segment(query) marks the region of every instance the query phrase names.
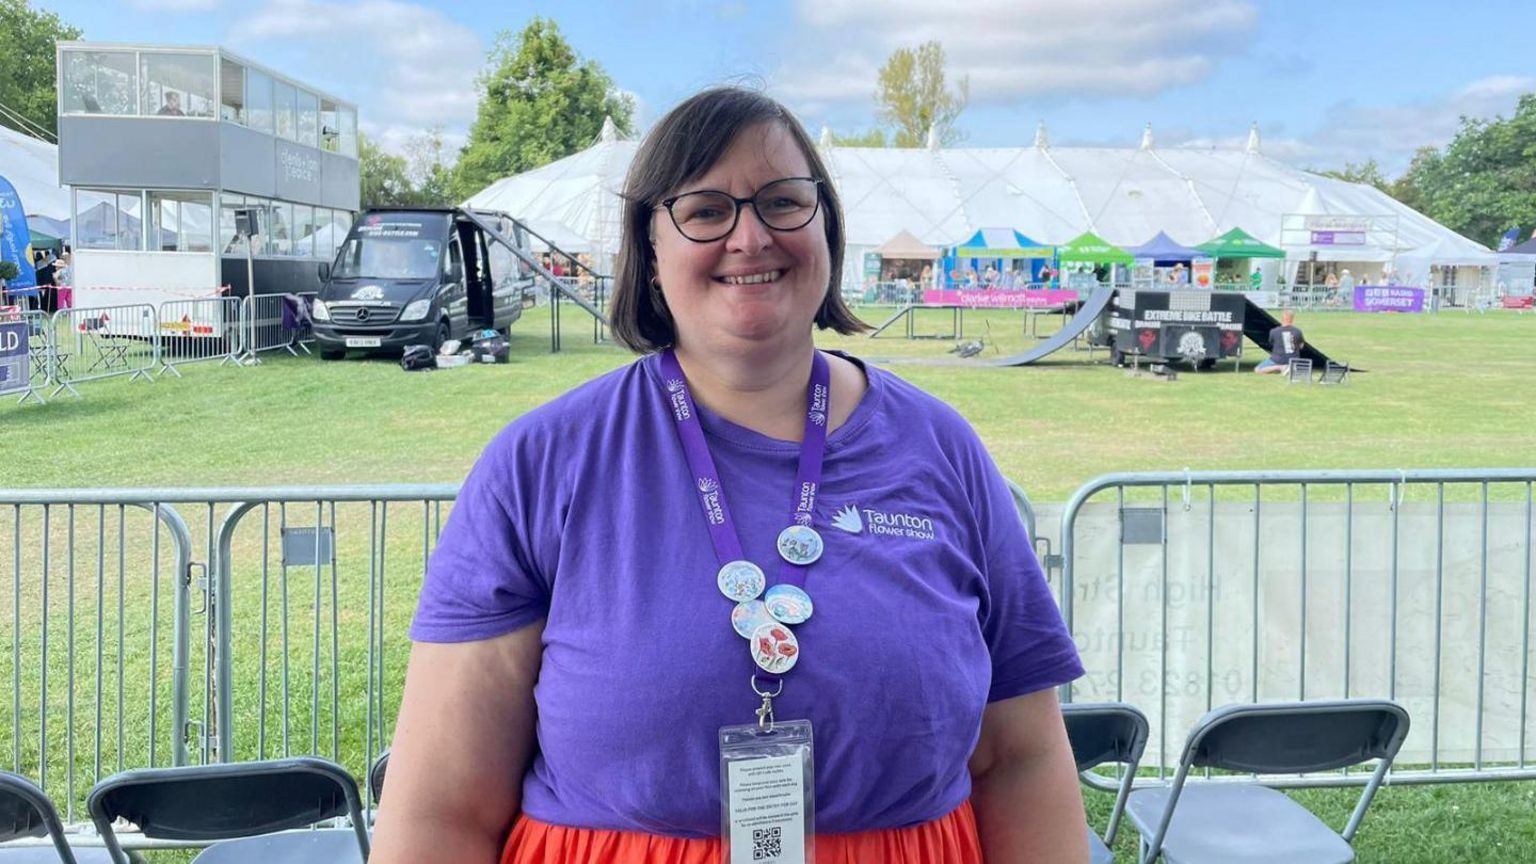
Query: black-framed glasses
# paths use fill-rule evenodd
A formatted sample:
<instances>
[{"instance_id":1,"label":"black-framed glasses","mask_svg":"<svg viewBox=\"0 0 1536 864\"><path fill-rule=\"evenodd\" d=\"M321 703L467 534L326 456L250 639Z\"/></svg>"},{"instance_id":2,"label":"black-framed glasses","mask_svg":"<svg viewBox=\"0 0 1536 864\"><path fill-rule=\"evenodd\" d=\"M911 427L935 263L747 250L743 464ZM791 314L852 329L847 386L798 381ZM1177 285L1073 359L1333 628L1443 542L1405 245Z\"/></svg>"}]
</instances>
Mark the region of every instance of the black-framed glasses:
<instances>
[{"instance_id":1,"label":"black-framed glasses","mask_svg":"<svg viewBox=\"0 0 1536 864\"><path fill-rule=\"evenodd\" d=\"M659 205L667 210L676 228L686 239L701 243L717 241L732 233L739 221L742 206L750 203L762 225L773 230L783 232L798 230L811 222L819 210L821 179L808 177L791 177L777 180L765 185L750 197L738 198L721 191L707 190L692 192L662 200Z\"/></svg>"}]
</instances>

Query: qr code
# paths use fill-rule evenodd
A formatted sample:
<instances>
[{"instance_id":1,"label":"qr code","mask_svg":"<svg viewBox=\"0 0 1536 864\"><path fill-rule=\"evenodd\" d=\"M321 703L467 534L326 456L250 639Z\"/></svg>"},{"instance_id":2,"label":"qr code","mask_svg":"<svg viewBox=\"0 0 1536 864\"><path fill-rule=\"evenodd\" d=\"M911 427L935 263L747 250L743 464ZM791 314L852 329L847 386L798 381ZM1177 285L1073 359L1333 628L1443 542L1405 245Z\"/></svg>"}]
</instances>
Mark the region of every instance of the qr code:
<instances>
[{"instance_id":1,"label":"qr code","mask_svg":"<svg viewBox=\"0 0 1536 864\"><path fill-rule=\"evenodd\" d=\"M782 826L764 829L753 829L752 839L753 843L753 861L776 861L782 856Z\"/></svg>"}]
</instances>

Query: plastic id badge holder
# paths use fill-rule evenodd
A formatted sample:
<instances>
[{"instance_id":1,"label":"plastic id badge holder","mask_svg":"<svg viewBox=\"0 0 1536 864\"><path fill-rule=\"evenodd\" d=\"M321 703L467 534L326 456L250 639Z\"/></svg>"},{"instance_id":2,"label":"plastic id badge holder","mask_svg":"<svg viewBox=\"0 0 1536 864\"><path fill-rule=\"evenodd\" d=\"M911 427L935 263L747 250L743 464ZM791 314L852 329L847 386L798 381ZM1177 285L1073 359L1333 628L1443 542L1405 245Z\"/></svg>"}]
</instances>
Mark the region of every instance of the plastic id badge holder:
<instances>
[{"instance_id":1,"label":"plastic id badge holder","mask_svg":"<svg viewBox=\"0 0 1536 864\"><path fill-rule=\"evenodd\" d=\"M722 727L719 732L722 803L722 864L814 864L814 757L811 725L808 719L773 723L765 732L758 724Z\"/></svg>"}]
</instances>

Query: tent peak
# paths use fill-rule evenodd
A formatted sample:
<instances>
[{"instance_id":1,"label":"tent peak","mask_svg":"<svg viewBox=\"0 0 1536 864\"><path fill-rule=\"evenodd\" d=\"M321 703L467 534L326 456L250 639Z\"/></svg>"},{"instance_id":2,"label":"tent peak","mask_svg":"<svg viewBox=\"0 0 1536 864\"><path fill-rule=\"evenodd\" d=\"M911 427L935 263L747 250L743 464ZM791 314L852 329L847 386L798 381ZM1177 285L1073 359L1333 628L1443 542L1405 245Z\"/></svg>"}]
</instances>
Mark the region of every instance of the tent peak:
<instances>
[{"instance_id":1,"label":"tent peak","mask_svg":"<svg viewBox=\"0 0 1536 864\"><path fill-rule=\"evenodd\" d=\"M1258 122L1254 121L1251 126L1244 151L1250 154L1257 154L1261 152L1260 143L1260 135Z\"/></svg>"},{"instance_id":2,"label":"tent peak","mask_svg":"<svg viewBox=\"0 0 1536 864\"><path fill-rule=\"evenodd\" d=\"M613 142L618 139L618 135L616 126L610 114L605 116L599 135L600 142Z\"/></svg>"},{"instance_id":3,"label":"tent peak","mask_svg":"<svg viewBox=\"0 0 1536 864\"><path fill-rule=\"evenodd\" d=\"M819 146L824 149L833 146L833 137L832 132L829 126L823 125L821 128L819 138Z\"/></svg>"},{"instance_id":4,"label":"tent peak","mask_svg":"<svg viewBox=\"0 0 1536 864\"><path fill-rule=\"evenodd\" d=\"M1144 128L1140 144L1139 146L1141 150L1149 150L1153 149L1154 141L1152 125L1149 121Z\"/></svg>"},{"instance_id":5,"label":"tent peak","mask_svg":"<svg viewBox=\"0 0 1536 864\"><path fill-rule=\"evenodd\" d=\"M932 151L936 151L940 149L940 137L937 123L929 127L927 135L926 144L927 148Z\"/></svg>"},{"instance_id":6,"label":"tent peak","mask_svg":"<svg viewBox=\"0 0 1536 864\"><path fill-rule=\"evenodd\" d=\"M1047 149L1049 146L1048 132L1045 123L1043 119L1038 122L1034 140L1034 147L1038 149Z\"/></svg>"}]
</instances>

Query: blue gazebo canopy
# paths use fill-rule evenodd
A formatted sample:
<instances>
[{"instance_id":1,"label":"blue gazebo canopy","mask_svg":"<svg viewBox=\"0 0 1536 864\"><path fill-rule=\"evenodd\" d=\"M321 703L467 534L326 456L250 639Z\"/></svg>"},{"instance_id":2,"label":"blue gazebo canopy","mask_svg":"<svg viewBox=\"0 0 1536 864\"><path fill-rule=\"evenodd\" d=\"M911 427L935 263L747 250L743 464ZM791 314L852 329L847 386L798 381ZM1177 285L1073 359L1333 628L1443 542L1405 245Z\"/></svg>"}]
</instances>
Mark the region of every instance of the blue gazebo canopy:
<instances>
[{"instance_id":1,"label":"blue gazebo canopy","mask_svg":"<svg viewBox=\"0 0 1536 864\"><path fill-rule=\"evenodd\" d=\"M950 250L950 256L956 258L1027 258L1048 259L1054 255L1054 248L1033 240L1013 228L981 228L968 239Z\"/></svg>"},{"instance_id":2,"label":"blue gazebo canopy","mask_svg":"<svg viewBox=\"0 0 1536 864\"><path fill-rule=\"evenodd\" d=\"M1207 253L1195 248L1183 246L1172 239L1165 233L1160 231L1149 241L1139 246L1126 248L1127 252L1139 259L1153 259L1156 263L1171 262L1189 263L1196 258L1210 257Z\"/></svg>"}]
</instances>

